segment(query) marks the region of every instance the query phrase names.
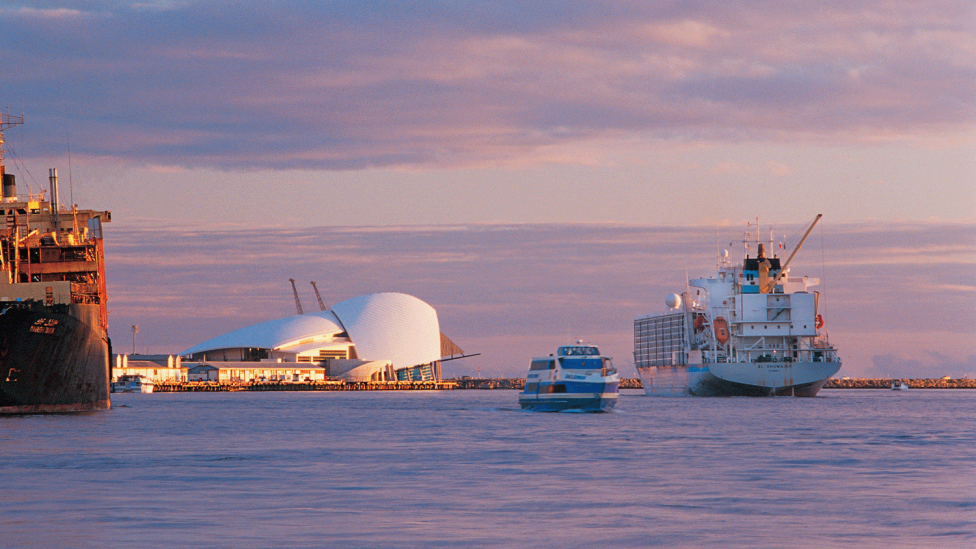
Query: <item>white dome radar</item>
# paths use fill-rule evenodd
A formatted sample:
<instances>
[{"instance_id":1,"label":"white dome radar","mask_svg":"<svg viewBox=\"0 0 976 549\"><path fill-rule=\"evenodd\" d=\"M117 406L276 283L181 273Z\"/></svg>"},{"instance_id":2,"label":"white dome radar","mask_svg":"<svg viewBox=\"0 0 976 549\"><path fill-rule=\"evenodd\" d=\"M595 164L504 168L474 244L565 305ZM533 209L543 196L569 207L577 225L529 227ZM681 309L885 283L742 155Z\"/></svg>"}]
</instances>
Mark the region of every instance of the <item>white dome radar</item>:
<instances>
[{"instance_id":1,"label":"white dome radar","mask_svg":"<svg viewBox=\"0 0 976 549\"><path fill-rule=\"evenodd\" d=\"M666 297L665 304L670 309L675 309L681 306L681 301L682 303L681 297L677 294L671 294Z\"/></svg>"}]
</instances>

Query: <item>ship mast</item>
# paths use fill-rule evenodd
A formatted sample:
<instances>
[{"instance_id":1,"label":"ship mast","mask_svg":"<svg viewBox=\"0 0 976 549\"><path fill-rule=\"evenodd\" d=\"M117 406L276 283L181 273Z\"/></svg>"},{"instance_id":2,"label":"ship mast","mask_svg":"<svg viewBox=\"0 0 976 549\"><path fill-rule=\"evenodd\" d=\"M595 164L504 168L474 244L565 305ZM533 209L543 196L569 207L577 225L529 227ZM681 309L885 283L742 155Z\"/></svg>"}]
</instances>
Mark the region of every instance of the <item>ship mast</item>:
<instances>
[{"instance_id":1,"label":"ship mast","mask_svg":"<svg viewBox=\"0 0 976 549\"><path fill-rule=\"evenodd\" d=\"M4 157L4 148L5 143L3 131L14 126L19 125L24 123L24 115L18 116L7 113L0 113L0 186L0 200L5 201L13 196L6 196L7 189L13 186L13 193L16 194L12 173L9 179L10 183L8 185L8 179L3 161Z\"/></svg>"}]
</instances>

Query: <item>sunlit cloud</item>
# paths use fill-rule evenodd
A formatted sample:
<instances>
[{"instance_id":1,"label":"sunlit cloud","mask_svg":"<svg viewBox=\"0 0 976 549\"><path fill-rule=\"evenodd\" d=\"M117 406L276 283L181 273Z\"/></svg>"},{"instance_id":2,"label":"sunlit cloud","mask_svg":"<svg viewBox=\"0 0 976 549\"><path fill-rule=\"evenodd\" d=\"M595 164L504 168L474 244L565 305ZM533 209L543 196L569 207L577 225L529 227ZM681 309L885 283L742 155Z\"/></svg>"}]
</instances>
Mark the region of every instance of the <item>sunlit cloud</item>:
<instances>
[{"instance_id":1,"label":"sunlit cloud","mask_svg":"<svg viewBox=\"0 0 976 549\"><path fill-rule=\"evenodd\" d=\"M4 13L17 21L1 39L9 64L0 92L11 104L21 104L45 127L70 120L91 135L74 153L98 156L109 155L137 163L232 168L353 169L371 167L460 167L547 159L541 150L626 138L741 141L858 142L959 132L972 125L976 45L964 22L973 12L966 2L942 2L938 7L866 1L813 6L752 7L719 3L658 7L608 1L592 7L555 5L526 12L520 4L501 2L488 9L430 3L360 5L264 3L239 10L211 2L101 3L99 10L11 8ZM51 21L71 17L72 23L53 30Z\"/></svg>"}]
</instances>

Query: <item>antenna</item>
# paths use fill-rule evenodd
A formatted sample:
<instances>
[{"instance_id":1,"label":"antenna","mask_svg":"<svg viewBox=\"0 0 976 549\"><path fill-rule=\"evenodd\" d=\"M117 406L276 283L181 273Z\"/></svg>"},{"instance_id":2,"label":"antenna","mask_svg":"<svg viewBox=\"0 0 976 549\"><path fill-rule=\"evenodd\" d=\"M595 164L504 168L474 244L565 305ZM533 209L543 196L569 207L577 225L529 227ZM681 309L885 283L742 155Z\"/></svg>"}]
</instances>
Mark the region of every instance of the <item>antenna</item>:
<instances>
[{"instance_id":1,"label":"antenna","mask_svg":"<svg viewBox=\"0 0 976 549\"><path fill-rule=\"evenodd\" d=\"M304 314L297 291L295 284L295 280L291 277L289 280L292 286L294 295L297 312L300 315Z\"/></svg>"},{"instance_id":2,"label":"antenna","mask_svg":"<svg viewBox=\"0 0 976 549\"><path fill-rule=\"evenodd\" d=\"M67 147L69 176L70 204L74 205L73 192L73 185L71 157L70 138L70 133L66 132Z\"/></svg>"},{"instance_id":3,"label":"antenna","mask_svg":"<svg viewBox=\"0 0 976 549\"><path fill-rule=\"evenodd\" d=\"M11 115L8 113L0 113L0 164L2 164L3 156L3 150L2 145L4 144L3 131L14 126L19 125L24 123L24 119L23 115L19 116Z\"/></svg>"},{"instance_id":4,"label":"antenna","mask_svg":"<svg viewBox=\"0 0 976 549\"><path fill-rule=\"evenodd\" d=\"M310 283L313 287L315 293L320 307L320 310L324 311L328 310L324 304L320 294L317 288L315 281L311 281Z\"/></svg>"}]
</instances>

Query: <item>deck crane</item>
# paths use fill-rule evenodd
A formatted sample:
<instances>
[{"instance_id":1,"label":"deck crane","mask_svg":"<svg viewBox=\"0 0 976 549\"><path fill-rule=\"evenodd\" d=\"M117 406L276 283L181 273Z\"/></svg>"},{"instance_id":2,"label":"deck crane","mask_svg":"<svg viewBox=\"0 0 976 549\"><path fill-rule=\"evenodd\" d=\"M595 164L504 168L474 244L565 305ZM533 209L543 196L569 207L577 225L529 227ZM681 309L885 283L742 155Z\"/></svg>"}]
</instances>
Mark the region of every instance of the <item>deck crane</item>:
<instances>
[{"instance_id":1,"label":"deck crane","mask_svg":"<svg viewBox=\"0 0 976 549\"><path fill-rule=\"evenodd\" d=\"M315 281L310 281L311 286L312 285L316 295L321 311L326 311L327 309L325 305L317 288Z\"/></svg>"},{"instance_id":2,"label":"deck crane","mask_svg":"<svg viewBox=\"0 0 976 549\"><path fill-rule=\"evenodd\" d=\"M300 315L304 314L299 298L295 284L295 280L291 277L289 280L292 286L297 310L298 314Z\"/></svg>"},{"instance_id":3,"label":"deck crane","mask_svg":"<svg viewBox=\"0 0 976 549\"><path fill-rule=\"evenodd\" d=\"M771 293L777 284L784 276L788 272L788 268L792 260L816 225L818 221L822 218L822 214L817 214L817 215L787 260L781 267L777 275L768 285L761 288L761 293Z\"/></svg>"}]
</instances>

